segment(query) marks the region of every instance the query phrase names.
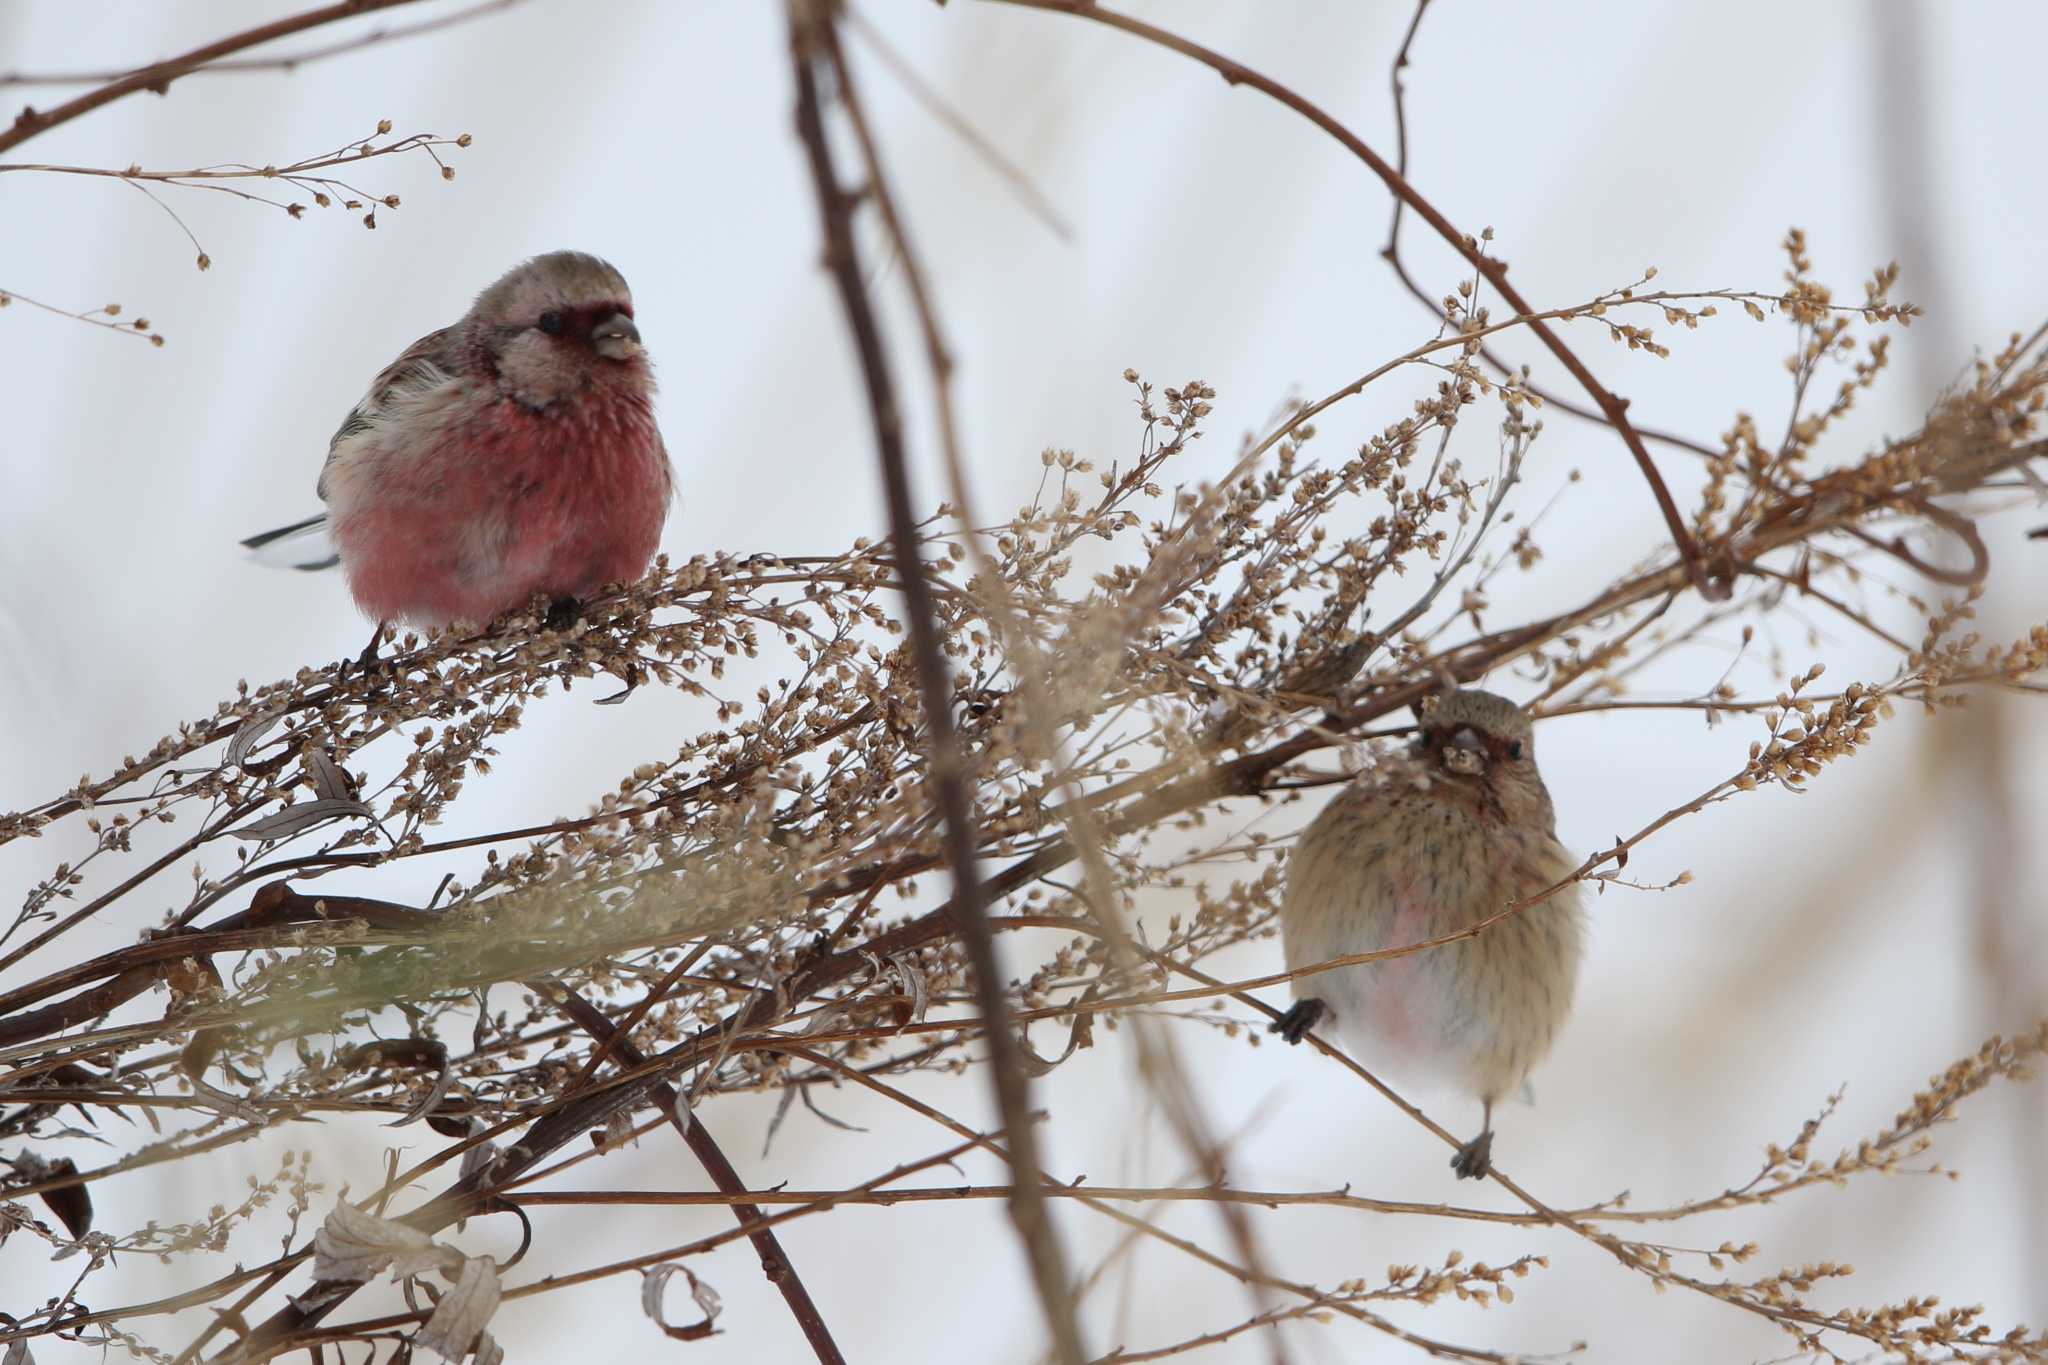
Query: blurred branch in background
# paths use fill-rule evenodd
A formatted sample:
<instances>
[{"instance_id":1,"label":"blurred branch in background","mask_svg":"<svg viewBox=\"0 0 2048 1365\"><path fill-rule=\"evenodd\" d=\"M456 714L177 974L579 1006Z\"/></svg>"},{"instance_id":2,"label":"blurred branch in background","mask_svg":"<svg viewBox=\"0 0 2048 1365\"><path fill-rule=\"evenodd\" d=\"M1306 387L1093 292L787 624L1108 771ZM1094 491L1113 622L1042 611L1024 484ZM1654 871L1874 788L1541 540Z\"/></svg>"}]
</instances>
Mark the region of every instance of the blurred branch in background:
<instances>
[{"instance_id":1,"label":"blurred branch in background","mask_svg":"<svg viewBox=\"0 0 2048 1365\"><path fill-rule=\"evenodd\" d=\"M419 36L467 23L521 4L525 0L484 0L468 7L415 23L374 27L350 37L270 57L252 58L218 57L182 70L182 75L266 72L294 72L305 65L390 41ZM157 72L167 90L170 76L164 70L169 64L93 72L0 72L0 86L56 86L86 84L103 85L125 80L141 73ZM358 3L337 13L333 7L285 21L294 33L396 4L411 3L415 0L386 0L386 4ZM263 35L252 40L230 39L236 50L273 40L283 33L260 31Z\"/></svg>"},{"instance_id":2,"label":"blurred branch in background","mask_svg":"<svg viewBox=\"0 0 2048 1365\"><path fill-rule=\"evenodd\" d=\"M2048 992L2037 972L2048 945L2019 857L2026 846L2014 755L2022 732L2002 698L1969 710L1955 731L1929 732L1924 767L1945 792L1942 821L1928 821L1929 830L1965 852L1976 954L1986 984L1979 1026L1997 1029L2048 1016ZM1922 68L1932 33L1925 13L1899 0L1884 0L1874 12L1872 66L1873 113L1889 153L1882 161L1888 229L1897 242L1904 277L1927 298L1948 298L1954 291L1943 267L1944 247L1955 235L1947 219L1953 208L1938 184L1938 157L1929 142L1937 114ZM2048 1317L2048 1093L2036 1091L2030 1104L2015 1107L2014 1149L2027 1173L2026 1190L2017 1193L2027 1210L2029 1280L2035 1287L2033 1314ZM1952 381L1944 367L1966 342L1946 319L1930 319L1937 344L1919 349L1912 377L1921 392L1939 395ZM2038 597L2018 581L2004 591L2025 601Z\"/></svg>"},{"instance_id":3,"label":"blurred branch in background","mask_svg":"<svg viewBox=\"0 0 2048 1365\"><path fill-rule=\"evenodd\" d=\"M23 1144L0 1183L0 1256L71 1261L76 1279L47 1303L0 1303L0 1342L117 1345L149 1360L258 1360L356 1342L388 1360L422 1347L492 1360L497 1304L638 1272L649 1327L677 1340L800 1329L813 1356L837 1360L826 1286L797 1278L777 1229L852 1205L914 1219L918 1203L1010 1200L1057 1358L1082 1361L1099 1320L1064 1263L1053 1204L1244 1288L1250 1308L1190 1307L1173 1338L1098 1357L1128 1363L1258 1340L1278 1360L1294 1323L1336 1319L1438 1358L1500 1361L1527 1355L1424 1331L1432 1304L1513 1302L1543 1254L1283 1276L1260 1256L1258 1210L1313 1207L1358 1217L1568 1233L1611 1267L1785 1333L1801 1354L2048 1361L2048 1340L1925 1296L1837 1307L1848 1258L1757 1271L1758 1238L1700 1231L1687 1248L1631 1230L1862 1194L1867 1176L1932 1171L1931 1142L1967 1099L2038 1067L2048 1023L2017 1025L1914 1090L1891 1122L1832 1157L1817 1148L1833 1100L1741 1177L1702 1173L1690 1199L1566 1205L1496 1172L1510 1210L1443 1206L1399 1189L1237 1188L1202 1109L1219 1103L1173 1049L1194 1028L1256 1043L1280 974L1247 977L1221 958L1270 938L1290 840L1261 828L1269 811L1370 767L1409 731L1401 713L1443 684L1514 669L1541 717L1632 710L1728 735L1712 785L1641 792L1637 834L1591 854L1566 884L1658 891L1685 879L1625 877L1644 842L1765 786L1804 792L1913 702L1932 714L1987 692L2026 706L2048 687L2048 622L2001 642L1970 631L1976 596L2027 574L2005 524L2047 466L2048 353L2038 332L1980 356L1910 434L1858 450L1841 422L1888 369L1887 331L1912 319L1887 266L1839 304L1794 229L1783 290L1649 290L1646 275L1572 306L1539 309L1505 291L1490 241L1439 226L1470 272L1444 289L1434 332L1320 400L1295 405L1212 483L1191 471L1217 389L1124 376L1137 415L1128 453L1108 464L1048 450L1034 501L987 524L973 513L936 300L839 45L836 6L796 2L788 13L800 132L890 491L891 535L832 554L782 557L757 543L669 562L552 628L543 604L477 629L403 640L377 677L334 663L235 693L119 763L0 818L0 849L33 863L0 952L0 1135ZM1666 522L1607 518L1616 558L1664 545L1585 594L1556 590L1508 616L1489 589L1542 563L1544 507L1595 493L1575 478L1534 487L1545 397L1484 350L1505 332L1528 329L1569 367L1573 326L1679 364L1660 334L1746 323L1789 323L1793 414L1776 434L1737 409L1680 504L1657 476ZM441 836L475 778L531 761L520 732L535 713L578 706L602 673L688 704L694 733L647 716L645 751L583 814ZM896 1152L862 1181L795 1190L784 1172L743 1176L699 1120L762 1091L808 1106L845 1086L944 1132L942 1149ZM244 1202L174 1226L128 1218L108 1183L136 1169L210 1170L284 1124L412 1128L375 1187L340 1194L302 1158L257 1179ZM1058 1068L1104 1035L1133 1040L1129 1115L1163 1113L1194 1174L1179 1184L1102 1184L1060 1166L1038 1134L1106 1120L1062 1097ZM898 256L925 352L952 504L919 520L892 352L857 264L865 230ZM666 1125L684 1136L718 1189L638 1191L592 1168ZM749 1240L789 1309L779 1324L736 1319L691 1261ZM1286 88L1185 40L1088 5L1045 3L1143 36L1269 94L1350 146L1357 140ZM632 1244L608 1209L723 1202L739 1226ZM1395 375L1428 377L1423 401L1327 456L1325 428ZM1810 602L1854 633L1863 663L1758 645ZM1677 699L1634 697L1641 669L1738 632L1744 642ZM1329 1070L1444 1142L1457 1140L1356 1060L1318 1043ZM185 1278L171 1297L122 1304L120 1258L153 1257ZM505 1214L521 1248L500 1264L461 1222ZM1494 928L1540 895L1460 934L1306 969L1413 955ZM242 34L153 69L164 81L261 40ZM1168 1231L1158 1208L1204 1204L1223 1235ZM975 1122L963 1072L987 1064L1000 1120ZM1585 375L1589 393L1654 477L1619 402ZM1414 212L1426 210L1402 172L1352 147ZM1927 538L1968 548L1967 572L1920 554ZM928 1183L964 1161L998 1162L996 1178ZM663 1297L680 1277L701 1316L678 1324ZM1927 570L1948 598L1871 568ZM1141 896L1170 897L1171 914L1140 918ZM90 928L140 940L88 948ZM600 1231L595 1258L563 1226Z\"/></svg>"},{"instance_id":4,"label":"blurred branch in background","mask_svg":"<svg viewBox=\"0 0 2048 1365\"><path fill-rule=\"evenodd\" d=\"M0 129L0 153L116 100L141 91L165 95L173 82L236 52L342 20L408 3L416 0L345 0L240 31L177 56L109 79L89 91L46 111L25 106L8 129Z\"/></svg>"},{"instance_id":5,"label":"blurred branch in background","mask_svg":"<svg viewBox=\"0 0 2048 1365\"><path fill-rule=\"evenodd\" d=\"M817 0L788 0L790 39L798 95L797 126L806 153L824 227L826 267L835 278L866 381L876 452L884 484L894 562L909 621L909 643L922 716L931 799L941 826L945 860L954 887L949 916L966 949L970 982L989 1050L988 1068L999 1114L1009 1135L1013 1170L1011 1214L1030 1257L1035 1285L1060 1365L1081 1365L1085 1354L1068 1285L1065 1257L1035 1179L1040 1166L1030 1116L1029 1086L1014 1033L977 860L978 831L971 805L968 762L956 729L946 655L952 652L940 626L931 590L922 571L920 536L904 448L901 413L885 341L867 293L853 231L852 196L842 187L826 130L820 79L837 80L842 100L852 100L843 58L838 55L837 6ZM935 364L944 383L942 353L932 331ZM871 162L872 194L886 193Z\"/></svg>"}]
</instances>

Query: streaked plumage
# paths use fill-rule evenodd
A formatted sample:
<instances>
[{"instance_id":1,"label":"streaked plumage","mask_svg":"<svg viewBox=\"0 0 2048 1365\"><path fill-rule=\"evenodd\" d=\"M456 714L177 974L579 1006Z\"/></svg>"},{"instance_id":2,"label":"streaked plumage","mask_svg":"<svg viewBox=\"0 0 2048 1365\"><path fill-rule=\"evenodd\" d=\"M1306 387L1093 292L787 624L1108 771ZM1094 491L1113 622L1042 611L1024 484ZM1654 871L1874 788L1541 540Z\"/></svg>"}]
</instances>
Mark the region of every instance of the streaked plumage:
<instances>
[{"instance_id":1,"label":"streaked plumage","mask_svg":"<svg viewBox=\"0 0 2048 1365\"><path fill-rule=\"evenodd\" d=\"M1449 694L1422 715L1417 742L1349 783L1304 831L1291 858L1281 917L1286 960L1292 970L1348 955L1415 944L1469 927L1566 878L1577 865L1555 838L1554 808L1535 766L1530 723L1514 704L1489 692L1465 690ZM1583 918L1576 885L1471 937L1415 954L1294 978L1297 1007L1274 1028L1295 1043L1327 1013L1361 1062L1406 1080L1443 1084L1480 1099L1487 1110L1483 1130L1453 1163L1460 1175L1483 1175L1489 1161L1492 1105L1520 1088L1547 1053L1569 1010L1583 945Z\"/></svg>"}]
</instances>

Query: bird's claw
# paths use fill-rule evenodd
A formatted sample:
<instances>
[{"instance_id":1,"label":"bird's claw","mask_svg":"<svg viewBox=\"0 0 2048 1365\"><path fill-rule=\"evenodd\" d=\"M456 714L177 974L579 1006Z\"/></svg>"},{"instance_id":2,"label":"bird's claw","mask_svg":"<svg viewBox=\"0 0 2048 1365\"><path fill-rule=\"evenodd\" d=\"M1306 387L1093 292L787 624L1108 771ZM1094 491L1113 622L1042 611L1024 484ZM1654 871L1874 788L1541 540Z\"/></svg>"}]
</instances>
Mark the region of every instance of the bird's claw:
<instances>
[{"instance_id":1,"label":"bird's claw","mask_svg":"<svg viewBox=\"0 0 2048 1365\"><path fill-rule=\"evenodd\" d=\"M1458 1149L1451 1162L1452 1168L1460 1179L1479 1179L1489 1174L1491 1169L1490 1157L1493 1131L1488 1128Z\"/></svg>"},{"instance_id":2,"label":"bird's claw","mask_svg":"<svg viewBox=\"0 0 2048 1365\"><path fill-rule=\"evenodd\" d=\"M343 659L337 672L337 682L346 681L351 667L370 681L373 687L380 660L379 653L387 624L380 621L368 643L354 659Z\"/></svg>"},{"instance_id":3,"label":"bird's claw","mask_svg":"<svg viewBox=\"0 0 2048 1365\"><path fill-rule=\"evenodd\" d=\"M1307 998L1299 1001L1286 1013L1269 1025L1269 1032L1279 1033L1289 1045L1298 1045L1322 1019L1329 1009L1325 1002L1316 998Z\"/></svg>"},{"instance_id":4,"label":"bird's claw","mask_svg":"<svg viewBox=\"0 0 2048 1365\"><path fill-rule=\"evenodd\" d=\"M581 614L581 603L574 596L564 596L555 599L551 602L544 618L544 624L548 629L559 632L566 631L575 625Z\"/></svg>"}]
</instances>

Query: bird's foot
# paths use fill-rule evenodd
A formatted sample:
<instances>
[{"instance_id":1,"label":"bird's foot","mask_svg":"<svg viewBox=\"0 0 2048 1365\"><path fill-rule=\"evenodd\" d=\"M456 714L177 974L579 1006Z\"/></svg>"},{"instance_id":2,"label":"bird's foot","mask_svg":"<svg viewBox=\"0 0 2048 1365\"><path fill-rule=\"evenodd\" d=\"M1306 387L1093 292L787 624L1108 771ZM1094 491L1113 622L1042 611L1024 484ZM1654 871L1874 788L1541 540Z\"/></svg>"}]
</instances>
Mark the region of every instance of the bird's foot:
<instances>
[{"instance_id":1,"label":"bird's foot","mask_svg":"<svg viewBox=\"0 0 2048 1365\"><path fill-rule=\"evenodd\" d=\"M1328 1011L1328 1007L1322 999L1308 998L1299 1001L1285 1014L1269 1025L1269 1032L1278 1033L1291 1045L1298 1045L1321 1020Z\"/></svg>"},{"instance_id":2,"label":"bird's foot","mask_svg":"<svg viewBox=\"0 0 2048 1365\"><path fill-rule=\"evenodd\" d=\"M575 625L580 617L582 608L580 601L571 595L553 599L544 617L544 624L548 629L559 632L566 631Z\"/></svg>"},{"instance_id":3,"label":"bird's foot","mask_svg":"<svg viewBox=\"0 0 2048 1365\"><path fill-rule=\"evenodd\" d=\"M1479 1179L1489 1174L1491 1169L1490 1157L1493 1132L1489 1127L1461 1147L1452 1159L1451 1166L1459 1178Z\"/></svg>"},{"instance_id":4,"label":"bird's foot","mask_svg":"<svg viewBox=\"0 0 2048 1365\"><path fill-rule=\"evenodd\" d=\"M364 676L373 680L379 663L379 653L387 624L380 621L363 650L352 660L342 660L337 679L345 682L351 667Z\"/></svg>"}]
</instances>

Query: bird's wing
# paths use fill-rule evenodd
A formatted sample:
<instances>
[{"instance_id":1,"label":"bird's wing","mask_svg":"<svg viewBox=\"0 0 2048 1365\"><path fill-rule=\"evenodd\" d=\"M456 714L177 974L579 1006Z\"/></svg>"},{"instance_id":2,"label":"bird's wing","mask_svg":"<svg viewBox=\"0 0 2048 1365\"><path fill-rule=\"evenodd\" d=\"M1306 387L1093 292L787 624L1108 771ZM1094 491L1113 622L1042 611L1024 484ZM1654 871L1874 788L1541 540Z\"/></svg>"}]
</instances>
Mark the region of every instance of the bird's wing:
<instances>
[{"instance_id":1,"label":"bird's wing","mask_svg":"<svg viewBox=\"0 0 2048 1365\"><path fill-rule=\"evenodd\" d=\"M414 343L378 375L362 399L353 407L332 438L317 489L323 501L327 498L327 472L338 451L349 439L375 426L392 400L405 393L436 387L450 381L457 372L458 327L448 327L432 332Z\"/></svg>"}]
</instances>

